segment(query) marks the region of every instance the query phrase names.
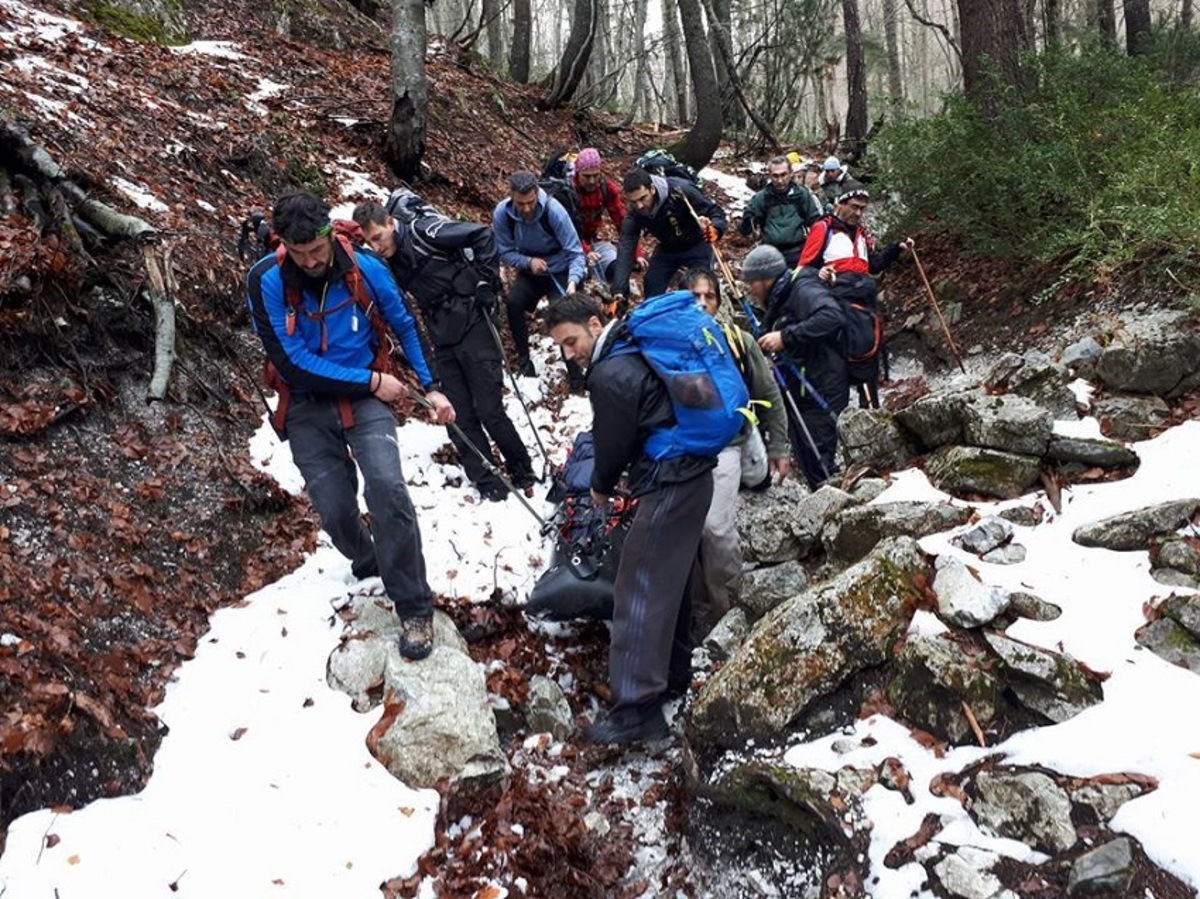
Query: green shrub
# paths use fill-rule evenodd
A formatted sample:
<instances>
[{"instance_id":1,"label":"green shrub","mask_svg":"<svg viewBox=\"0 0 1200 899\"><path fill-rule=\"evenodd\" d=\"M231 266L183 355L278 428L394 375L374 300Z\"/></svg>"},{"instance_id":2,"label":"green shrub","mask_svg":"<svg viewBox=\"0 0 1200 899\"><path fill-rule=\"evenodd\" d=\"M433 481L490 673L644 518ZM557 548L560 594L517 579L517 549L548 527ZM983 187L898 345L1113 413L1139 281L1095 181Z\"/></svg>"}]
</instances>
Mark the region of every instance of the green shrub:
<instances>
[{"instance_id":1,"label":"green shrub","mask_svg":"<svg viewBox=\"0 0 1200 899\"><path fill-rule=\"evenodd\" d=\"M1030 82L1022 97L1008 95L989 119L959 96L950 97L943 113L926 119L895 124L882 134L873 150L879 152L883 182L903 200L896 226L907 229L917 226L953 234L969 249L1016 260L1060 263L1076 276L1155 260L1184 269L1200 269L1200 93L1190 76L1200 55L1197 43L1172 46L1173 58L1160 51L1138 59L1098 47L1075 54L1054 52L1029 60Z\"/></svg>"}]
</instances>

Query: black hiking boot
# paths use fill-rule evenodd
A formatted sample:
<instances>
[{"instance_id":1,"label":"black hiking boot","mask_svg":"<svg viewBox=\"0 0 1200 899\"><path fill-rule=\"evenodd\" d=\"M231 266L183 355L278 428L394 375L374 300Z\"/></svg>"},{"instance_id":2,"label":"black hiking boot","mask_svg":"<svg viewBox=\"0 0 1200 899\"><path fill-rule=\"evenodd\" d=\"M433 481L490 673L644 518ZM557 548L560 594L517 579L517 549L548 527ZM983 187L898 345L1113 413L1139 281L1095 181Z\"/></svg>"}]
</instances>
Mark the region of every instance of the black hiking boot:
<instances>
[{"instance_id":1,"label":"black hiking boot","mask_svg":"<svg viewBox=\"0 0 1200 899\"><path fill-rule=\"evenodd\" d=\"M428 617L414 617L402 618L399 640L399 647L401 655L405 658L412 661L422 660L430 655L433 644L432 616Z\"/></svg>"},{"instance_id":2,"label":"black hiking boot","mask_svg":"<svg viewBox=\"0 0 1200 899\"><path fill-rule=\"evenodd\" d=\"M524 357L517 360L517 370L516 374L521 377L527 377L536 378L537 374L536 370L530 358Z\"/></svg>"},{"instance_id":3,"label":"black hiking boot","mask_svg":"<svg viewBox=\"0 0 1200 899\"><path fill-rule=\"evenodd\" d=\"M509 489L502 483L496 482L477 485L477 489L481 497L488 502L502 502L508 497Z\"/></svg>"},{"instance_id":4,"label":"black hiking boot","mask_svg":"<svg viewBox=\"0 0 1200 899\"><path fill-rule=\"evenodd\" d=\"M626 709L611 711L583 729L583 736L592 743L611 745L625 745L634 743L663 741L668 738L670 733L662 712L660 705L654 704L648 710Z\"/></svg>"}]
</instances>

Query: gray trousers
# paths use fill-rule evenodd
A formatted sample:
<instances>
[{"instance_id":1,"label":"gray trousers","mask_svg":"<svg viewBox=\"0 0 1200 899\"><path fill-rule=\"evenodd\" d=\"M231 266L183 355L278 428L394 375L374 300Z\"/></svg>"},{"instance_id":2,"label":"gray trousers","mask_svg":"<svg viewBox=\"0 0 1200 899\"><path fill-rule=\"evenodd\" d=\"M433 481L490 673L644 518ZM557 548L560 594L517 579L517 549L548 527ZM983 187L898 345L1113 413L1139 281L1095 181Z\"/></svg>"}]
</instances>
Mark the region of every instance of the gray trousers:
<instances>
[{"instance_id":1,"label":"gray trousers","mask_svg":"<svg viewBox=\"0 0 1200 899\"><path fill-rule=\"evenodd\" d=\"M690 574L695 561L703 525L712 496L712 478L709 472L685 482L666 485L639 498L633 522L624 542L614 590L614 610L609 661L609 678L614 710L642 708L660 702L669 685L682 687L690 681L691 643Z\"/></svg>"},{"instance_id":2,"label":"gray trousers","mask_svg":"<svg viewBox=\"0 0 1200 899\"><path fill-rule=\"evenodd\" d=\"M335 547L352 562L353 573L359 578L379 574L400 617L427 617L432 615L432 594L427 582L418 524L401 468L394 416L388 406L371 396L353 401L354 426L343 430L336 399L293 394L287 413L286 425L294 461L303 476L310 499ZM366 504L371 518L371 530L363 522L358 501L358 469L362 472Z\"/></svg>"},{"instance_id":3,"label":"gray trousers","mask_svg":"<svg viewBox=\"0 0 1200 899\"><path fill-rule=\"evenodd\" d=\"M694 632L697 638L702 638L722 619L736 601L741 581L743 564L740 539L735 520L740 486L742 444L729 445L719 454L717 468L713 470L713 494L702 532L692 586Z\"/></svg>"}]
</instances>

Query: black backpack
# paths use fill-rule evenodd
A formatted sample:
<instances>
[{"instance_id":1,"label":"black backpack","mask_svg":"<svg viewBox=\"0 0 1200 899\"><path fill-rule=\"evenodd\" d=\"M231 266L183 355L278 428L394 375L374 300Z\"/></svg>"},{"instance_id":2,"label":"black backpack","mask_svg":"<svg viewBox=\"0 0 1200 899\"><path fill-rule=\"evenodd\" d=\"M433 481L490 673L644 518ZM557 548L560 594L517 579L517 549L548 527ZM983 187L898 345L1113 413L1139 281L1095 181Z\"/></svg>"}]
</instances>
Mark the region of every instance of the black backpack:
<instances>
[{"instance_id":1,"label":"black backpack","mask_svg":"<svg viewBox=\"0 0 1200 899\"><path fill-rule=\"evenodd\" d=\"M581 232L581 220L578 197L572 184L567 180L554 177L540 179L536 184L545 192L548 197L556 200L564 207L577 234ZM546 233L557 240L558 239L549 220L548 204L539 217L539 222Z\"/></svg>"},{"instance_id":2,"label":"black backpack","mask_svg":"<svg viewBox=\"0 0 1200 899\"><path fill-rule=\"evenodd\" d=\"M279 239L262 211L254 211L243 221L237 246L238 257L244 262L256 261L274 251L279 244Z\"/></svg>"},{"instance_id":3,"label":"black backpack","mask_svg":"<svg viewBox=\"0 0 1200 899\"><path fill-rule=\"evenodd\" d=\"M688 181L697 187L702 187L702 179L694 168L676 159L671 153L661 148L655 148L644 153L636 160L635 165L651 174L666 177L673 177Z\"/></svg>"},{"instance_id":4,"label":"black backpack","mask_svg":"<svg viewBox=\"0 0 1200 899\"><path fill-rule=\"evenodd\" d=\"M544 179L556 179L568 181L572 173L577 154L565 148L557 151L545 161L542 167L540 177Z\"/></svg>"}]
</instances>

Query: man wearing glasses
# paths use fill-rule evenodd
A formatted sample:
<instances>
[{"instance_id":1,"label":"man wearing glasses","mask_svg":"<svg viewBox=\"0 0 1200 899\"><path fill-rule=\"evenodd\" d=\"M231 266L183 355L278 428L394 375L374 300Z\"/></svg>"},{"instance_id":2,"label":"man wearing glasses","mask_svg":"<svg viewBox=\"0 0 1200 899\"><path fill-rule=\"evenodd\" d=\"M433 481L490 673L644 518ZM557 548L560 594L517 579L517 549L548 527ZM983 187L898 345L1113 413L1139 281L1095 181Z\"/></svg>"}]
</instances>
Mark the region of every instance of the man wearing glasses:
<instances>
[{"instance_id":1,"label":"man wearing glasses","mask_svg":"<svg viewBox=\"0 0 1200 899\"><path fill-rule=\"evenodd\" d=\"M806 188L793 180L790 164L786 156L777 156L768 161L768 184L752 197L742 218L740 228L742 234L749 236L756 231L761 232L761 243L779 248L789 268L796 266L809 229L821 216L821 211L812 193Z\"/></svg>"}]
</instances>

